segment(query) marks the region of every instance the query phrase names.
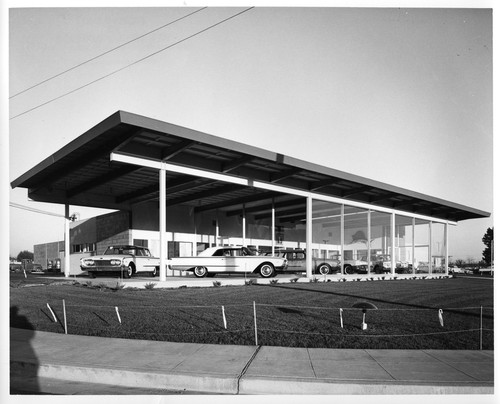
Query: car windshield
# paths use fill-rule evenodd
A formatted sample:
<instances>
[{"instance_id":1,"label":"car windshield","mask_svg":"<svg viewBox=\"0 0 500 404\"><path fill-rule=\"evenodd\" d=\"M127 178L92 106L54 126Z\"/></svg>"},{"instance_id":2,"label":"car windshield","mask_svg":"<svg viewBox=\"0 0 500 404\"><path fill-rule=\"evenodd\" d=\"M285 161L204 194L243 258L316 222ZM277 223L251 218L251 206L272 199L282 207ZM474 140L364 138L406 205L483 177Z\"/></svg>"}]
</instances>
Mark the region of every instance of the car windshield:
<instances>
[{"instance_id":1,"label":"car windshield","mask_svg":"<svg viewBox=\"0 0 500 404\"><path fill-rule=\"evenodd\" d=\"M104 255L135 255L135 249L133 248L119 247L107 247L109 248L105 251Z\"/></svg>"}]
</instances>

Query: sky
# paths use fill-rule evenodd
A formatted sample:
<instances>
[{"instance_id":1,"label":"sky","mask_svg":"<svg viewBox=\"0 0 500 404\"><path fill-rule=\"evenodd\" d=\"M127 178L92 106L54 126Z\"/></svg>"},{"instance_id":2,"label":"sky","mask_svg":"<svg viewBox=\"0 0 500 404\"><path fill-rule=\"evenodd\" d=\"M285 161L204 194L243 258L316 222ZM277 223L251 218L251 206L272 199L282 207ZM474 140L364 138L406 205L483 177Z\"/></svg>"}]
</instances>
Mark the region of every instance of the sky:
<instances>
[{"instance_id":1,"label":"sky","mask_svg":"<svg viewBox=\"0 0 500 404\"><path fill-rule=\"evenodd\" d=\"M273 151L492 213L490 218L464 221L450 228L450 253L452 259L479 260L485 247L481 240L487 228L493 226L493 75L492 8L476 8L481 2L465 4L470 8L409 8L277 7L256 7L237 15L248 7L195 7L18 8L10 3L8 33L8 77L2 81L8 83L6 122L8 137L2 137L2 146L8 145L8 162L1 161L8 173L7 184L117 110L124 110ZM9 206L9 254L15 256L22 250L33 250L33 245L63 239L64 219ZM28 201L26 189L9 188L8 202L62 215L65 206ZM192 15L20 94L25 89L197 10ZM79 212L81 220L107 211L72 206L70 212Z\"/></svg>"}]
</instances>

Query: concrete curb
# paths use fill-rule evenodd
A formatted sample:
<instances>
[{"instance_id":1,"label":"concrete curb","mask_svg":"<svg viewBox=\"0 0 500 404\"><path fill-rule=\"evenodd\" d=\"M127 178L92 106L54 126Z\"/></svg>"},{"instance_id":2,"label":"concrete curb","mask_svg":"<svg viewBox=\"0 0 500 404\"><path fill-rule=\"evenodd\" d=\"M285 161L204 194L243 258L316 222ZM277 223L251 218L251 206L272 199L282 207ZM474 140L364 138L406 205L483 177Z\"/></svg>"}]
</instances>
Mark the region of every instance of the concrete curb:
<instances>
[{"instance_id":1,"label":"concrete curb","mask_svg":"<svg viewBox=\"0 0 500 404\"><path fill-rule=\"evenodd\" d=\"M201 374L184 374L147 372L121 369L47 364L35 364L24 362L11 362L11 375L21 375L36 372L38 377L50 378L69 381L121 386L132 388L136 388L164 390L180 390L220 394L238 394L238 378L218 375L212 376Z\"/></svg>"},{"instance_id":2,"label":"concrete curb","mask_svg":"<svg viewBox=\"0 0 500 404\"><path fill-rule=\"evenodd\" d=\"M477 385L473 383L427 384L418 384L382 381L378 382L355 381L293 379L275 377L271 378L265 378L250 376L234 377L212 376L197 374L184 374L143 372L119 369L71 366L47 364L37 365L24 362L11 362L11 375L20 375L36 371L39 377L44 377L75 382L80 382L158 390L158 395L163 390L195 391L207 393L237 395L282 394L305 395L385 395L408 394L494 394L494 386Z\"/></svg>"}]
</instances>

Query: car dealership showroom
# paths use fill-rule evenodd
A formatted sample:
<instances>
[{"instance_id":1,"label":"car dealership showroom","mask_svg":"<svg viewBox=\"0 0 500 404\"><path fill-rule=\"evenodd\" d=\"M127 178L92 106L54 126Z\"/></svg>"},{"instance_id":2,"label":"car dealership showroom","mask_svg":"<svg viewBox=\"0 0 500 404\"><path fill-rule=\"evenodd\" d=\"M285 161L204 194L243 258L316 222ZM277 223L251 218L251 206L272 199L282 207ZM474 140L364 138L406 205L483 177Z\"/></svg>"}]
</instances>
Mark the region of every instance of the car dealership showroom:
<instances>
[{"instance_id":1,"label":"car dealership showroom","mask_svg":"<svg viewBox=\"0 0 500 404\"><path fill-rule=\"evenodd\" d=\"M100 255L110 247L119 245L145 247L157 261L159 281L165 281L174 276L207 276L195 268L208 266L203 264L178 270L171 264L176 258L195 257L212 247L223 247L234 256L249 255L286 258L287 266L260 272L263 277L274 276L280 272L302 272L308 279L318 274L335 276L383 274L390 276L405 274L415 276L448 275L448 229L462 220L487 217L489 213L320 165L131 113L119 110L13 181L12 188L26 188L31 200L65 205L66 219L64 241L48 240L46 244L34 246L35 260L45 269L56 261L61 262L61 270L67 276L85 274L79 260ZM76 220L71 214L73 205L109 209L115 212L84 220ZM245 267L246 272L256 272L259 268ZM223 254L223 250L213 249L214 255ZM229 273L231 264L225 264Z\"/></svg>"}]
</instances>

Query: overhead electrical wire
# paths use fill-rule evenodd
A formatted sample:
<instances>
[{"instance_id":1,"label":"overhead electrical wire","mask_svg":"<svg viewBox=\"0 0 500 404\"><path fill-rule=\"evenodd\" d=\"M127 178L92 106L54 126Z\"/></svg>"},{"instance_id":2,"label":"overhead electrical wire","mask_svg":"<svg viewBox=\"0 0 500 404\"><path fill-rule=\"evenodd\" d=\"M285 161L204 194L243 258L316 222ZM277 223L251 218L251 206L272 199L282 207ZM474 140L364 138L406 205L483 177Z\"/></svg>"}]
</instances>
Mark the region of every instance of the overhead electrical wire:
<instances>
[{"instance_id":1,"label":"overhead electrical wire","mask_svg":"<svg viewBox=\"0 0 500 404\"><path fill-rule=\"evenodd\" d=\"M148 55L140 59L114 71L94 80L72 90L52 99L27 110L12 117L8 120L12 120L28 113L80 90L102 80L122 71L128 68L152 57L181 43L182 43L211 29L247 12L255 7L253 6L233 15L207 27L174 43Z\"/></svg>"},{"instance_id":2,"label":"overhead electrical wire","mask_svg":"<svg viewBox=\"0 0 500 404\"><path fill-rule=\"evenodd\" d=\"M159 27L135 38L119 45L98 55L93 57L70 68L54 75L46 79L23 90L9 97L11 99L43 84L75 69L82 66L103 56L108 54L129 44L145 37L164 28L184 19L207 8L208 7L204 7L195 11Z\"/></svg>"},{"instance_id":3,"label":"overhead electrical wire","mask_svg":"<svg viewBox=\"0 0 500 404\"><path fill-rule=\"evenodd\" d=\"M8 204L12 207L29 211L36 213L44 214L58 217L65 218L65 216L63 215L34 208L19 204L14 202L11 202Z\"/></svg>"}]
</instances>

